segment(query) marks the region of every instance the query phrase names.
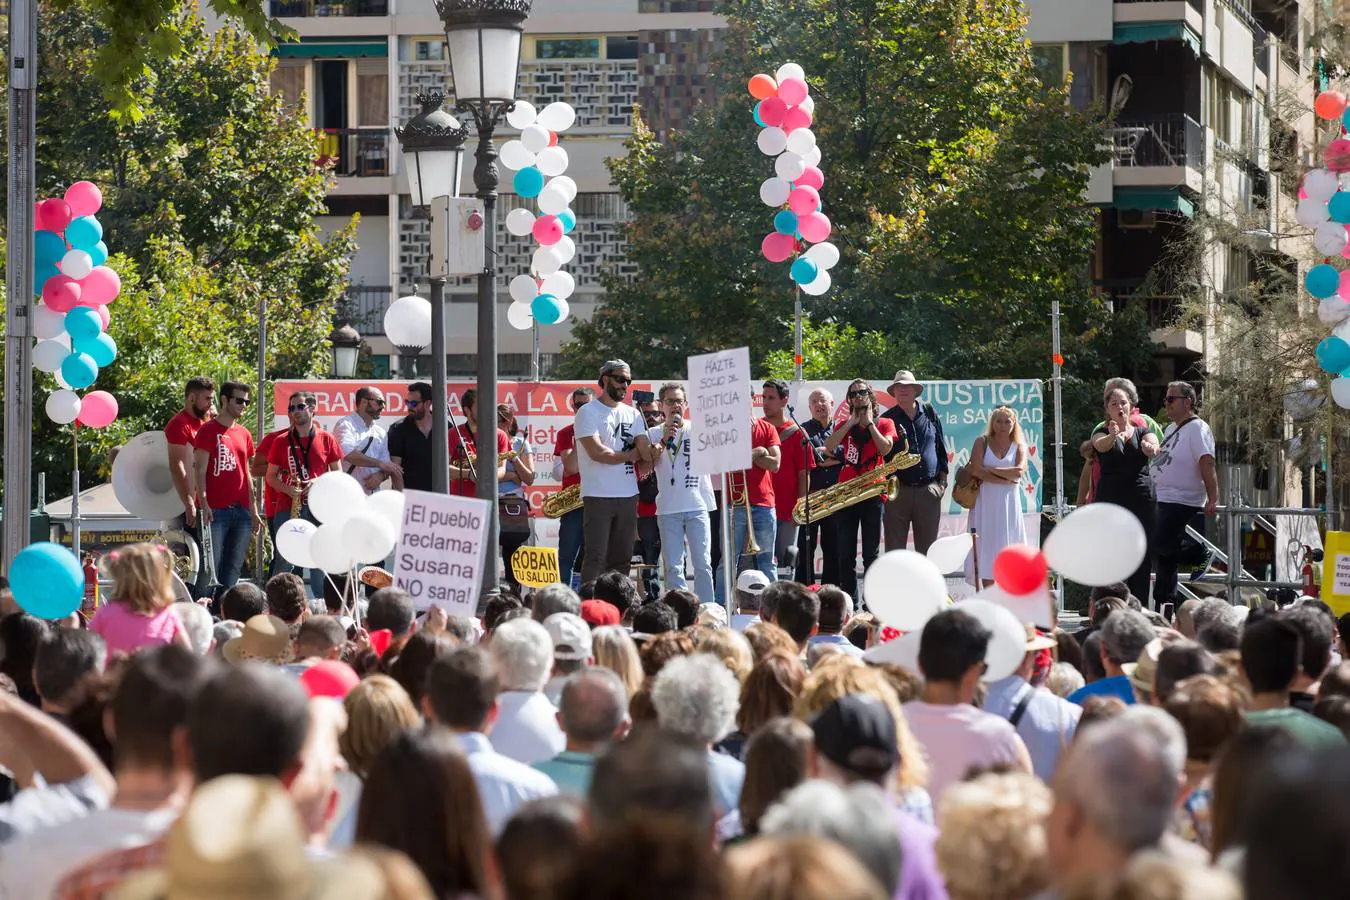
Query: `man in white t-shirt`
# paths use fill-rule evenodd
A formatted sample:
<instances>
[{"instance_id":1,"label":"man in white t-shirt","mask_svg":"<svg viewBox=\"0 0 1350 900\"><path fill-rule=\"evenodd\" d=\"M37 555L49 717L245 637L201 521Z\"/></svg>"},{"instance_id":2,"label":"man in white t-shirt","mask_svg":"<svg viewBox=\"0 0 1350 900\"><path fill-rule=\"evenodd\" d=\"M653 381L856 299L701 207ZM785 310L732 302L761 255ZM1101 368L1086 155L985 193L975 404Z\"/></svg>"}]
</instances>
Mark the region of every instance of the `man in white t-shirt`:
<instances>
[{"instance_id":1,"label":"man in white t-shirt","mask_svg":"<svg viewBox=\"0 0 1350 900\"><path fill-rule=\"evenodd\" d=\"M338 421L332 431L343 451L342 470L348 472L361 483L367 494L374 493L388 476L395 479L395 487L401 488L402 467L391 462L386 429L377 422L385 407L385 401L381 392L373 387L363 387L357 390L354 399L355 410Z\"/></svg>"},{"instance_id":2,"label":"man in white t-shirt","mask_svg":"<svg viewBox=\"0 0 1350 900\"><path fill-rule=\"evenodd\" d=\"M679 383L667 383L660 388L658 398L665 416L664 424L650 429L646 435L657 455L654 464L659 493L656 500L658 525L660 530L666 589L687 588L684 570L687 539L689 556L694 570L695 592L702 603L715 600L711 566L710 511L716 507L709 476L690 473L690 433L687 417L687 402L684 388Z\"/></svg>"},{"instance_id":3,"label":"man in white t-shirt","mask_svg":"<svg viewBox=\"0 0 1350 900\"><path fill-rule=\"evenodd\" d=\"M1204 520L1199 514L1214 515L1218 497L1215 461L1215 443L1211 428L1195 413L1196 391L1192 385L1181 380L1168 384L1165 397L1165 411L1171 423L1165 430L1158 453L1152 461L1151 468L1156 494L1156 521L1152 549L1155 556L1156 574L1152 597L1158 606L1175 599L1178 560L1187 525L1193 521L1198 531L1204 533Z\"/></svg>"},{"instance_id":4,"label":"man in white t-shirt","mask_svg":"<svg viewBox=\"0 0 1350 900\"><path fill-rule=\"evenodd\" d=\"M581 583L586 583L611 570L628 575L637 534L636 501L637 489L636 464L652 460L650 440L640 427L637 409L624 402L633 378L628 364L621 360L610 360L601 367L599 379L600 391L594 402L585 404L575 413L574 438L582 450L577 454L583 503L584 556L581 568Z\"/></svg>"}]
</instances>

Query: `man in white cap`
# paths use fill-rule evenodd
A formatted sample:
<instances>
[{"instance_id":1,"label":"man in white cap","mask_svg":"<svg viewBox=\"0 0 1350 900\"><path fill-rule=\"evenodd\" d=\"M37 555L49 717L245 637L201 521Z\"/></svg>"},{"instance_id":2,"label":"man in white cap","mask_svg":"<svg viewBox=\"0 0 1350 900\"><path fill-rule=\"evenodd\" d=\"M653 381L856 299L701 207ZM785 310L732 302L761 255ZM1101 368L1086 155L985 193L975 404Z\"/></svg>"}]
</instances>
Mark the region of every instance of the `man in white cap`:
<instances>
[{"instance_id":1,"label":"man in white cap","mask_svg":"<svg viewBox=\"0 0 1350 900\"><path fill-rule=\"evenodd\" d=\"M919 400L924 388L911 371L899 370L886 391L895 401L895 405L881 415L890 420L905 438L908 451L920 456L920 464L896 473L899 485L896 499L884 504L885 550L905 549L912 525L915 551L925 553L937 537L943 499L947 490L949 463L941 421L931 404Z\"/></svg>"},{"instance_id":2,"label":"man in white cap","mask_svg":"<svg viewBox=\"0 0 1350 900\"><path fill-rule=\"evenodd\" d=\"M568 677L592 664L592 647L591 630L589 624L579 616L570 613L560 612L548 616L543 622L545 628L553 642L554 652L554 665L551 677L544 689L545 694L556 708L559 702L564 684Z\"/></svg>"},{"instance_id":3,"label":"man in white cap","mask_svg":"<svg viewBox=\"0 0 1350 900\"><path fill-rule=\"evenodd\" d=\"M731 616L731 626L734 630L742 631L761 619L761 595L770 582L764 574L755 568L740 573L736 585L736 606L738 611Z\"/></svg>"}]
</instances>

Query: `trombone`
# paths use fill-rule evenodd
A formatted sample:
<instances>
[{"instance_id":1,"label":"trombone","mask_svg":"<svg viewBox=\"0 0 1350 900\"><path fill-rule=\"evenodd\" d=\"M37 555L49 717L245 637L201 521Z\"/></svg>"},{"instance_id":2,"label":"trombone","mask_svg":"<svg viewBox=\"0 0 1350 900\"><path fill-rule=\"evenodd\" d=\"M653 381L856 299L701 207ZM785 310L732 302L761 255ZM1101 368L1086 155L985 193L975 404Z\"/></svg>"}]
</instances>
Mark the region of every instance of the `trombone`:
<instances>
[{"instance_id":1,"label":"trombone","mask_svg":"<svg viewBox=\"0 0 1350 900\"><path fill-rule=\"evenodd\" d=\"M743 470L739 473L741 477L741 499L736 501L734 484L736 473L734 472L729 475L729 486L731 490L730 501L732 505L744 505L747 523L747 532L745 545L739 556L751 556L759 554L762 548L758 545L755 539L751 507L748 495L748 479L747 470Z\"/></svg>"}]
</instances>

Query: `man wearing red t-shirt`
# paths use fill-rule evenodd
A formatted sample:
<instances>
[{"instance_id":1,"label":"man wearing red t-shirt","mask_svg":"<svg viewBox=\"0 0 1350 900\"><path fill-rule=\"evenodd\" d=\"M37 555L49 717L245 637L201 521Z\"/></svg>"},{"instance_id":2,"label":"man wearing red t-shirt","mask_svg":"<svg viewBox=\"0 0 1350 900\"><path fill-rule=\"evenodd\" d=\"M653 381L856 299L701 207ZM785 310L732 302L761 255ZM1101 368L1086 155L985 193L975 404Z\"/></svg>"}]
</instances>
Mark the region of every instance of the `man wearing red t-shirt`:
<instances>
[{"instance_id":1,"label":"man wearing red t-shirt","mask_svg":"<svg viewBox=\"0 0 1350 900\"><path fill-rule=\"evenodd\" d=\"M779 379L769 379L764 382L762 392L764 419L777 429L780 445L780 465L772 477L775 504L776 526L774 552L777 568L795 568L798 528L793 516L793 510L798 499L806 495L808 488L808 469L813 467L814 455L809 449L809 441L798 424L786 413L789 394L787 383Z\"/></svg>"},{"instance_id":2,"label":"man wearing red t-shirt","mask_svg":"<svg viewBox=\"0 0 1350 900\"><path fill-rule=\"evenodd\" d=\"M273 534L290 518L296 499L304 497L311 482L325 472L339 470L344 454L336 438L316 424L312 418L318 400L313 393L302 391L291 394L288 402L288 415L291 427L282 432L269 449L265 484L278 499L266 511ZM323 572L316 568L310 572L310 583L315 596L323 596ZM278 556L272 565L279 572L293 572L299 569ZM300 517L312 522L316 522L305 501L301 506Z\"/></svg>"},{"instance_id":3,"label":"man wearing red t-shirt","mask_svg":"<svg viewBox=\"0 0 1350 900\"><path fill-rule=\"evenodd\" d=\"M561 583L570 587L572 583L572 574L577 568L584 546L584 509L579 506L559 518L558 544L560 579ZM554 450L554 478L560 481L563 489L580 484L580 478L573 424L568 424L557 433ZM593 390L586 387L575 389L570 398L570 404L574 413L595 397Z\"/></svg>"},{"instance_id":4,"label":"man wearing red t-shirt","mask_svg":"<svg viewBox=\"0 0 1350 900\"><path fill-rule=\"evenodd\" d=\"M828 456L840 452L842 463L838 480L840 484L866 473L881 463L899 439L894 422L882 417L871 384L858 378L849 384L846 400L851 415L827 439L825 450ZM878 496L848 506L834 513L840 558L839 587L852 596L857 596L857 559L858 535L861 528L864 573L878 555L882 534L883 498Z\"/></svg>"},{"instance_id":5,"label":"man wearing red t-shirt","mask_svg":"<svg viewBox=\"0 0 1350 900\"><path fill-rule=\"evenodd\" d=\"M215 387L214 380L199 375L186 382L184 407L169 420L164 429L168 450L171 480L185 508L184 518L187 526L192 529L196 524L196 501L200 489L194 484L193 443L199 430L207 421L214 402Z\"/></svg>"},{"instance_id":6,"label":"man wearing red t-shirt","mask_svg":"<svg viewBox=\"0 0 1350 900\"><path fill-rule=\"evenodd\" d=\"M249 463L254 454L254 445L250 433L236 421L250 403L248 384L230 381L221 385L221 409L216 419L202 426L194 441L195 484L198 488L198 508L203 525L211 528L216 576L220 584L219 593L237 584L250 537L261 528L262 522L256 507L252 480L249 476Z\"/></svg>"},{"instance_id":7,"label":"man wearing red t-shirt","mask_svg":"<svg viewBox=\"0 0 1350 900\"><path fill-rule=\"evenodd\" d=\"M750 469L729 473L730 493L728 498L732 505L734 572L752 568L757 569L771 582L777 580L773 564L776 524L775 500L772 476L780 467L780 441L777 429L762 417L753 420L751 429L752 465ZM719 571L715 581L716 600L720 603L724 601L724 578L722 572L727 562L725 556L719 563ZM752 524L759 553L746 554L747 530ZM748 522L745 498L748 490L750 513Z\"/></svg>"},{"instance_id":8,"label":"man wearing red t-shirt","mask_svg":"<svg viewBox=\"0 0 1350 900\"><path fill-rule=\"evenodd\" d=\"M449 494L472 497L476 496L476 475L479 467L484 461L477 451L476 389L469 389L461 396L461 401L465 422L451 433L449 454L450 468ZM511 449L510 439L504 430L496 428L497 479L498 484L505 476L505 460L499 458ZM480 456L471 463L466 457L468 455Z\"/></svg>"},{"instance_id":9,"label":"man wearing red t-shirt","mask_svg":"<svg viewBox=\"0 0 1350 900\"><path fill-rule=\"evenodd\" d=\"M276 440L285 436L289 432L289 427L267 433L258 443L250 465L250 477L264 479L262 516L268 527L272 545L272 556L268 566L268 577L286 570L284 562L276 550L276 531L270 520L274 512L287 505L287 498L274 489L266 480L268 457Z\"/></svg>"}]
</instances>

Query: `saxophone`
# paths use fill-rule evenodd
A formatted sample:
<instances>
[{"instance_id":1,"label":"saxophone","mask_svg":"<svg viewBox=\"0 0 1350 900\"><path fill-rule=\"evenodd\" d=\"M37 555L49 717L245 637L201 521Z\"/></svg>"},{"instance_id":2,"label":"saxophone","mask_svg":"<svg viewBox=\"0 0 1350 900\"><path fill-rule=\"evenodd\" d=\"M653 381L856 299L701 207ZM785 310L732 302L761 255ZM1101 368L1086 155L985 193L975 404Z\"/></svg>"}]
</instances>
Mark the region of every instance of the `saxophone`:
<instances>
[{"instance_id":1,"label":"saxophone","mask_svg":"<svg viewBox=\"0 0 1350 900\"><path fill-rule=\"evenodd\" d=\"M290 519L297 519L301 518L301 510L303 505L305 490L307 486L308 482L296 482L300 488L300 493L292 498L290 514Z\"/></svg>"},{"instance_id":2,"label":"saxophone","mask_svg":"<svg viewBox=\"0 0 1350 900\"><path fill-rule=\"evenodd\" d=\"M898 482L893 473L918 465L922 461L918 455L911 453L900 453L890 460L848 480L808 494L797 501L793 511L793 519L797 524L814 523L842 509L876 496L885 495L887 500L893 500L898 489Z\"/></svg>"},{"instance_id":3,"label":"saxophone","mask_svg":"<svg viewBox=\"0 0 1350 900\"><path fill-rule=\"evenodd\" d=\"M556 519L583 506L579 483L575 484L549 495L543 502L541 509L544 516L551 519Z\"/></svg>"}]
</instances>

